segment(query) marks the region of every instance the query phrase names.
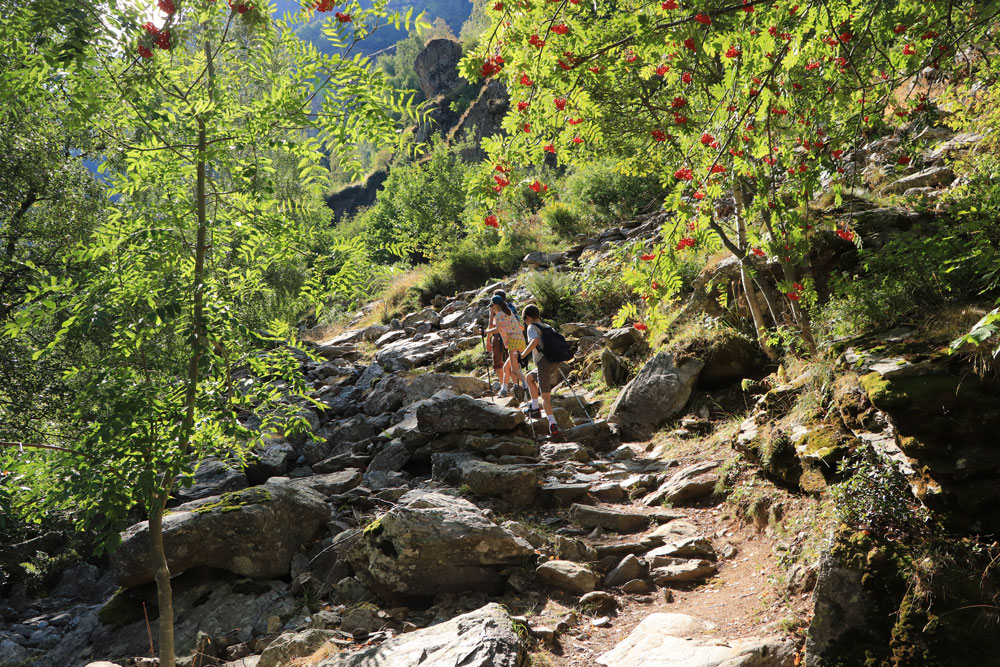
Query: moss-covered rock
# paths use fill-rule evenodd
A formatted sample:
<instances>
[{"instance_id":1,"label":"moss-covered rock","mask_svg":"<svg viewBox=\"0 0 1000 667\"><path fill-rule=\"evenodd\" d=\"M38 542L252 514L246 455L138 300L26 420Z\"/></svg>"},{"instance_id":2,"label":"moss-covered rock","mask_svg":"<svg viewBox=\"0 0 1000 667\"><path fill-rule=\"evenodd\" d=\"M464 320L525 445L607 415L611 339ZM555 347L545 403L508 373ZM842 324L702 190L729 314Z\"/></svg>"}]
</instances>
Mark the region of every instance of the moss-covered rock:
<instances>
[{"instance_id":1,"label":"moss-covered rock","mask_svg":"<svg viewBox=\"0 0 1000 667\"><path fill-rule=\"evenodd\" d=\"M888 414L896 428L900 447L906 455L914 459L925 478L920 486L925 502L941 512L953 527L994 532L1000 529L1000 515L990 510L1000 499L1000 485L996 485L996 476L1000 469L1000 448L995 445L1000 429L1000 387L996 381L965 373L939 371L927 374L915 375L872 372L862 376L859 381L866 395L874 406Z\"/></svg>"},{"instance_id":2,"label":"moss-covered rock","mask_svg":"<svg viewBox=\"0 0 1000 667\"><path fill-rule=\"evenodd\" d=\"M807 667L943 667L953 665L1000 665L995 648L996 609L990 601L1000 590L1000 581L988 566L994 556L972 541L928 540L914 536L894 539L842 526L834 534L830 550L823 556L814 597L815 613L807 640Z\"/></svg>"}]
</instances>

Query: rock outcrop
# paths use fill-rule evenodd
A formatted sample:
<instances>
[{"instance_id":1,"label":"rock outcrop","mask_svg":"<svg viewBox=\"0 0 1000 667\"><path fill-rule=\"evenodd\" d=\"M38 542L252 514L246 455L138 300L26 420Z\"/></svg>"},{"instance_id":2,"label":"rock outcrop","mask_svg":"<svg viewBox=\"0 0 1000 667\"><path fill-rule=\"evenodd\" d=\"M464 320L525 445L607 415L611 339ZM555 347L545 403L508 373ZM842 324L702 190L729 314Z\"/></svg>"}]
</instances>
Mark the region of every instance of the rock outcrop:
<instances>
[{"instance_id":1,"label":"rock outcrop","mask_svg":"<svg viewBox=\"0 0 1000 667\"><path fill-rule=\"evenodd\" d=\"M458 616L444 623L397 637L360 651L346 652L320 662L317 667L365 667L379 665L398 667L450 666L475 667L527 667L527 649L522 639L514 630L513 621L501 605L492 603L470 613Z\"/></svg>"},{"instance_id":2,"label":"rock outcrop","mask_svg":"<svg viewBox=\"0 0 1000 667\"><path fill-rule=\"evenodd\" d=\"M691 395L704 362L694 359L684 361L678 368L671 354L661 352L652 358L639 372L637 376L621 392L611 408L609 421L620 426L623 438L637 440L649 437L655 429L683 409Z\"/></svg>"},{"instance_id":3,"label":"rock outcrop","mask_svg":"<svg viewBox=\"0 0 1000 667\"><path fill-rule=\"evenodd\" d=\"M531 545L488 518L473 504L460 498L440 494L411 492L399 500L400 504L365 529L362 537L347 554L350 563L371 588L386 598L426 597L448 592L493 591L503 580L500 570L511 565L524 565L535 556Z\"/></svg>"},{"instance_id":4,"label":"rock outcrop","mask_svg":"<svg viewBox=\"0 0 1000 667\"><path fill-rule=\"evenodd\" d=\"M311 539L331 515L321 495L286 478L273 478L261 486L183 504L171 511L164 517L163 528L167 559L173 574L198 566L214 567L252 578L268 579L288 575L292 556ZM141 522L122 533L122 543L112 557L114 573L123 586L133 586L152 581L154 574L149 549L148 522Z\"/></svg>"}]
</instances>

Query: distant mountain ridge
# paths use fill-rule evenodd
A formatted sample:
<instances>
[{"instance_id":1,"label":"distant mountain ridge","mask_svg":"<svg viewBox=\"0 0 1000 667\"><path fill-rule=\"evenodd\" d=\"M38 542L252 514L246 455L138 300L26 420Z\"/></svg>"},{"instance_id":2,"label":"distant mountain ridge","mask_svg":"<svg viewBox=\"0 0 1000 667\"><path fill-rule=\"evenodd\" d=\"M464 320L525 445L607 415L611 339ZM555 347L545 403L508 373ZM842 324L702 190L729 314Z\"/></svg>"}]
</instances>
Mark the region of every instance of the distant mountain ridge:
<instances>
[{"instance_id":1,"label":"distant mountain ridge","mask_svg":"<svg viewBox=\"0 0 1000 667\"><path fill-rule=\"evenodd\" d=\"M414 17L424 11L426 22L432 22L437 18L443 19L455 35L459 34L463 23L469 18L472 8L471 0L390 0L388 7L391 11L405 11L412 7ZM358 46L362 54L372 54L392 46L407 36L405 31L389 27L381 28ZM328 53L333 51L322 32L322 22L329 14L317 14L310 23L299 26L296 30L300 37L313 43L320 51ZM301 4L296 0L272 0L276 8L276 16L283 16L286 12L293 13L301 11ZM362 0L362 6L370 6L370 0Z\"/></svg>"}]
</instances>

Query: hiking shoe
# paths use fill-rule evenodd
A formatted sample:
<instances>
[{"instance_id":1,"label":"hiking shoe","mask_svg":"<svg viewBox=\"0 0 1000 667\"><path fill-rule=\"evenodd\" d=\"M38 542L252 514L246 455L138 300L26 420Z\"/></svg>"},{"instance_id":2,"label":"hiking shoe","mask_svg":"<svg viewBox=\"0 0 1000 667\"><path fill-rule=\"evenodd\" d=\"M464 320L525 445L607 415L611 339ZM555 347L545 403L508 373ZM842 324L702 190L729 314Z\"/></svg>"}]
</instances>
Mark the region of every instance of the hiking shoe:
<instances>
[{"instance_id":1,"label":"hiking shoe","mask_svg":"<svg viewBox=\"0 0 1000 667\"><path fill-rule=\"evenodd\" d=\"M560 433L558 426L554 423L549 423L549 432L550 436L558 436Z\"/></svg>"},{"instance_id":2,"label":"hiking shoe","mask_svg":"<svg viewBox=\"0 0 1000 667\"><path fill-rule=\"evenodd\" d=\"M538 418L542 415L539 408L531 408L530 406L522 411L530 418Z\"/></svg>"},{"instance_id":3,"label":"hiking shoe","mask_svg":"<svg viewBox=\"0 0 1000 667\"><path fill-rule=\"evenodd\" d=\"M509 392L508 393L508 388L504 386L500 390L497 395L502 398L507 396Z\"/></svg>"}]
</instances>

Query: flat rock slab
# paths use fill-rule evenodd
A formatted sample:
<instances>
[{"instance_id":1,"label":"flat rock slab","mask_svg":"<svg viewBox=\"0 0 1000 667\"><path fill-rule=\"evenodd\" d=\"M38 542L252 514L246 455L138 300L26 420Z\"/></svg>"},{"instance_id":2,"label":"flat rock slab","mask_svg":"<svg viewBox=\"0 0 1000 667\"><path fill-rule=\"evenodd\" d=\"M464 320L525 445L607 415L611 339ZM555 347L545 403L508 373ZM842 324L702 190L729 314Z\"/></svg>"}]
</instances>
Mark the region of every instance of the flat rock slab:
<instances>
[{"instance_id":1,"label":"flat rock slab","mask_svg":"<svg viewBox=\"0 0 1000 667\"><path fill-rule=\"evenodd\" d=\"M779 637L753 638L722 642L691 637L713 629L712 625L683 614L654 613L646 618L623 640L611 650L601 655L596 662L605 667L791 667L795 661L796 645L792 640Z\"/></svg>"},{"instance_id":2,"label":"flat rock slab","mask_svg":"<svg viewBox=\"0 0 1000 667\"><path fill-rule=\"evenodd\" d=\"M480 609L428 628L398 636L361 651L337 654L319 663L316 667L457 667L524 667L527 661L527 650L523 640L514 631L513 621L500 604L491 603Z\"/></svg>"},{"instance_id":3,"label":"flat rock slab","mask_svg":"<svg viewBox=\"0 0 1000 667\"><path fill-rule=\"evenodd\" d=\"M512 430L525 421L525 415L518 410L500 407L487 402L460 395L451 396L436 394L416 407L416 419L419 430L424 433L446 433L463 430L479 430L483 431L498 430Z\"/></svg>"},{"instance_id":4,"label":"flat rock slab","mask_svg":"<svg viewBox=\"0 0 1000 667\"><path fill-rule=\"evenodd\" d=\"M570 520L584 528L593 528L600 527L604 529L620 533L629 533L640 532L649 526L649 518L644 514L636 513L603 507L595 507L578 504L574 504L570 507L569 516Z\"/></svg>"},{"instance_id":5,"label":"flat rock slab","mask_svg":"<svg viewBox=\"0 0 1000 667\"><path fill-rule=\"evenodd\" d=\"M292 556L330 519L330 511L321 495L286 478L271 478L264 485L183 504L168 512L163 521L164 540L168 562L173 575L195 566L215 567L248 577L262 579L282 577L288 574ZM112 557L112 569L120 584L129 587L153 581L154 573L150 554L148 522L141 522L123 532L121 544Z\"/></svg>"},{"instance_id":6,"label":"flat rock slab","mask_svg":"<svg viewBox=\"0 0 1000 667\"><path fill-rule=\"evenodd\" d=\"M661 557L656 560L663 565L651 569L650 576L657 584L664 585L671 583L689 581L700 579L713 575L717 572L717 566L709 561L701 559L686 559Z\"/></svg>"}]
</instances>

